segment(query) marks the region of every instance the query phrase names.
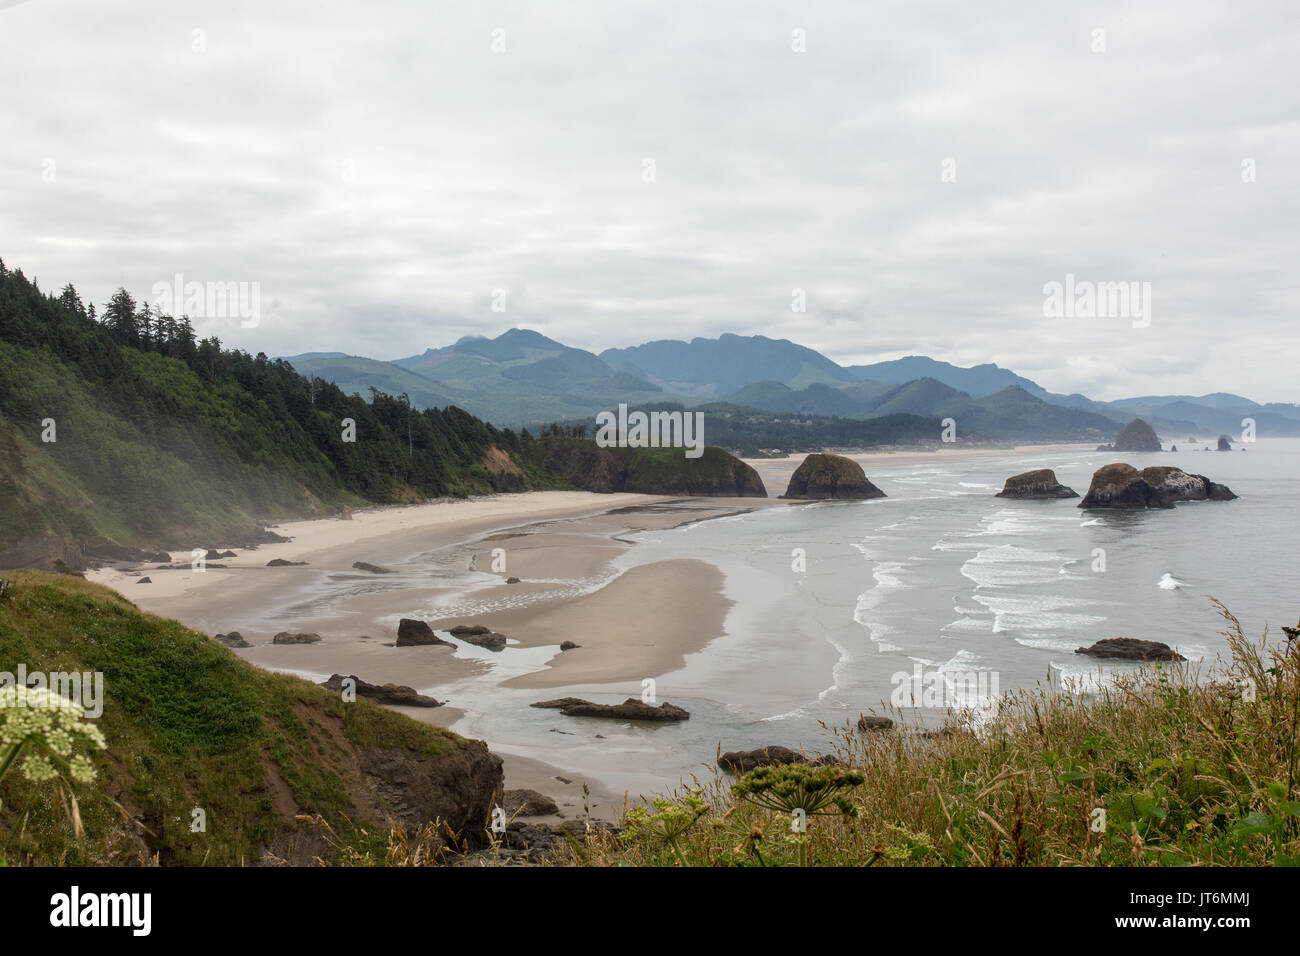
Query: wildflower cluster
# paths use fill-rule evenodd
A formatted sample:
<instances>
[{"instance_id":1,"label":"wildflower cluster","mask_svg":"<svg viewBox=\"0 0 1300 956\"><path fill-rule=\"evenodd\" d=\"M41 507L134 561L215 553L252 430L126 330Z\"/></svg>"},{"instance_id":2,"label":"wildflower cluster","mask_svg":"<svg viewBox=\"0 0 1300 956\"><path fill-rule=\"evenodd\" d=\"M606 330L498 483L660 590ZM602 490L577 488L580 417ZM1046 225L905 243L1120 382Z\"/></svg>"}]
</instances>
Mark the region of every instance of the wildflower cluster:
<instances>
[{"instance_id":1,"label":"wildflower cluster","mask_svg":"<svg viewBox=\"0 0 1300 956\"><path fill-rule=\"evenodd\" d=\"M25 749L20 766L23 777L36 784L57 778L63 768L74 781L88 784L97 774L88 752L105 749L106 742L99 728L85 719L84 709L78 704L44 688L9 686L0 689L0 778Z\"/></svg>"}]
</instances>

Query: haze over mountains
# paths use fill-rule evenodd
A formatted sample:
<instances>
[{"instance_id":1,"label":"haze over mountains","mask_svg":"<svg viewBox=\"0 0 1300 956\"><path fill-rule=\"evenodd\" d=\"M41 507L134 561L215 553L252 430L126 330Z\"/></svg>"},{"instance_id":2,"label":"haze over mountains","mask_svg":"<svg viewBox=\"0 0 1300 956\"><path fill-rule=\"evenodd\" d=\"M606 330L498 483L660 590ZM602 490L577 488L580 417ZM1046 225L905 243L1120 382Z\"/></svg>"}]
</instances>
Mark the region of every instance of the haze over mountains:
<instances>
[{"instance_id":1,"label":"haze over mountains","mask_svg":"<svg viewBox=\"0 0 1300 956\"><path fill-rule=\"evenodd\" d=\"M991 363L964 368L921 355L866 365L841 366L817 351L783 339L725 334L716 339L662 340L596 354L564 345L535 331L513 328L494 338L466 337L451 345L389 362L338 353L305 353L288 359L300 373L332 381L345 391L366 394L371 387L393 394L405 394L419 407L455 405L502 428L584 419L622 403L644 406L673 404L717 410L742 408L778 414L866 420L894 414L956 419L967 434L1018 440L1111 440L1118 426L1140 415L1171 441L1241 431L1243 418L1254 418L1260 436L1300 436L1300 405L1260 403L1224 392L1200 396L1144 396L1105 402L1050 392L1037 383Z\"/></svg>"}]
</instances>

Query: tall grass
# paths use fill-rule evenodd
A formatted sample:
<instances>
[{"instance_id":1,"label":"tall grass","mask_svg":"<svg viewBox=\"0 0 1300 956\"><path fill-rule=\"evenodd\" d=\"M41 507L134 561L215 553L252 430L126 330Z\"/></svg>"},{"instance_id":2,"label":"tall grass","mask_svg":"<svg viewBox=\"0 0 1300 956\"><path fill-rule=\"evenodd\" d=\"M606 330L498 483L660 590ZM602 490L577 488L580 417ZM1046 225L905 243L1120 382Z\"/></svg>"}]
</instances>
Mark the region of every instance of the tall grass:
<instances>
[{"instance_id":1,"label":"tall grass","mask_svg":"<svg viewBox=\"0 0 1300 956\"><path fill-rule=\"evenodd\" d=\"M668 802L706 799L710 807L669 843L634 825L618 838L592 836L582 857L568 861L602 865L730 866L810 864L831 865L1003 866L1294 865L1300 858L1300 796L1297 792L1297 733L1300 714L1300 641L1248 640L1237 617L1213 597L1231 656L1212 674L1190 665L1154 665L1113 679L1089 696L1042 685L1005 696L993 717L977 721L968 713L950 713L940 733L920 734L917 729L859 733L847 727L835 733L832 757L865 778L847 793L853 813L826 816L804 835L788 816L746 800L720 772L666 798Z\"/></svg>"}]
</instances>

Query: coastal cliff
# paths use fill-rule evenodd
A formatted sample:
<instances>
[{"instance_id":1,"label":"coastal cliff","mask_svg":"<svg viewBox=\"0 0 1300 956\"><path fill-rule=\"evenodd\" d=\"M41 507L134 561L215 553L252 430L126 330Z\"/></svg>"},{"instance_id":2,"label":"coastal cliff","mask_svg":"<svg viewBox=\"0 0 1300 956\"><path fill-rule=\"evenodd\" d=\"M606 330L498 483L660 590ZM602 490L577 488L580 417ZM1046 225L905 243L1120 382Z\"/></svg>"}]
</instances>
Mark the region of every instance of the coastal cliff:
<instances>
[{"instance_id":1,"label":"coastal cliff","mask_svg":"<svg viewBox=\"0 0 1300 956\"><path fill-rule=\"evenodd\" d=\"M555 476L560 483L577 489L601 493L625 492L672 495L736 497L767 497L767 491L758 473L750 466L721 448L708 445L699 458L686 458L683 448L665 447L659 448L601 447L590 441L571 438L548 438L533 442L526 452L535 456L544 470Z\"/></svg>"}]
</instances>

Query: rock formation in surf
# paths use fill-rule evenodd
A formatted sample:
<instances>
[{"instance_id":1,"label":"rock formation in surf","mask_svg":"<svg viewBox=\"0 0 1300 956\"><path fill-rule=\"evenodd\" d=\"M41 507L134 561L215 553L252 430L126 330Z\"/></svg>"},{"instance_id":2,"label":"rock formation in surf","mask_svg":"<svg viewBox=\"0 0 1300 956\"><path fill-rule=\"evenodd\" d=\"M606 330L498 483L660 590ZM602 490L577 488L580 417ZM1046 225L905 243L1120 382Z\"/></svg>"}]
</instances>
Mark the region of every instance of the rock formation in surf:
<instances>
[{"instance_id":1,"label":"rock formation in surf","mask_svg":"<svg viewBox=\"0 0 1300 956\"><path fill-rule=\"evenodd\" d=\"M1053 470L1049 469L1039 469L1007 478L1003 490L996 495L1005 498L1040 499L1075 498L1080 496L1072 489L1059 483Z\"/></svg>"},{"instance_id":2,"label":"rock formation in surf","mask_svg":"<svg viewBox=\"0 0 1300 956\"><path fill-rule=\"evenodd\" d=\"M566 716L582 716L621 719L659 721L677 721L689 719L690 714L684 709L665 702L655 707L636 698L627 698L623 703L615 705L593 703L580 698L568 697L532 703L532 707L557 709Z\"/></svg>"},{"instance_id":3,"label":"rock formation in surf","mask_svg":"<svg viewBox=\"0 0 1300 956\"><path fill-rule=\"evenodd\" d=\"M1086 648L1078 648L1074 653L1096 658L1141 661L1172 661L1179 662L1187 660L1165 643L1129 638L1105 638Z\"/></svg>"},{"instance_id":4,"label":"rock formation in surf","mask_svg":"<svg viewBox=\"0 0 1300 956\"><path fill-rule=\"evenodd\" d=\"M810 500L837 499L862 500L886 497L885 493L872 484L865 475L860 465L846 457L824 453L809 454L792 476L783 498Z\"/></svg>"},{"instance_id":5,"label":"rock formation in surf","mask_svg":"<svg viewBox=\"0 0 1300 956\"><path fill-rule=\"evenodd\" d=\"M1139 470L1125 463L1113 463L1095 471L1088 493L1077 507L1084 508L1112 508L1123 509L1172 508L1175 502L1199 500L1226 501L1238 497L1228 488L1199 475L1190 475L1176 468L1160 466Z\"/></svg>"},{"instance_id":6,"label":"rock formation in surf","mask_svg":"<svg viewBox=\"0 0 1300 956\"><path fill-rule=\"evenodd\" d=\"M1227 486L1213 482L1204 476L1189 474L1177 468L1166 466L1152 466L1141 470L1142 478L1156 491L1167 496L1174 501L1198 501L1202 500L1221 501L1233 500L1238 497Z\"/></svg>"}]
</instances>

